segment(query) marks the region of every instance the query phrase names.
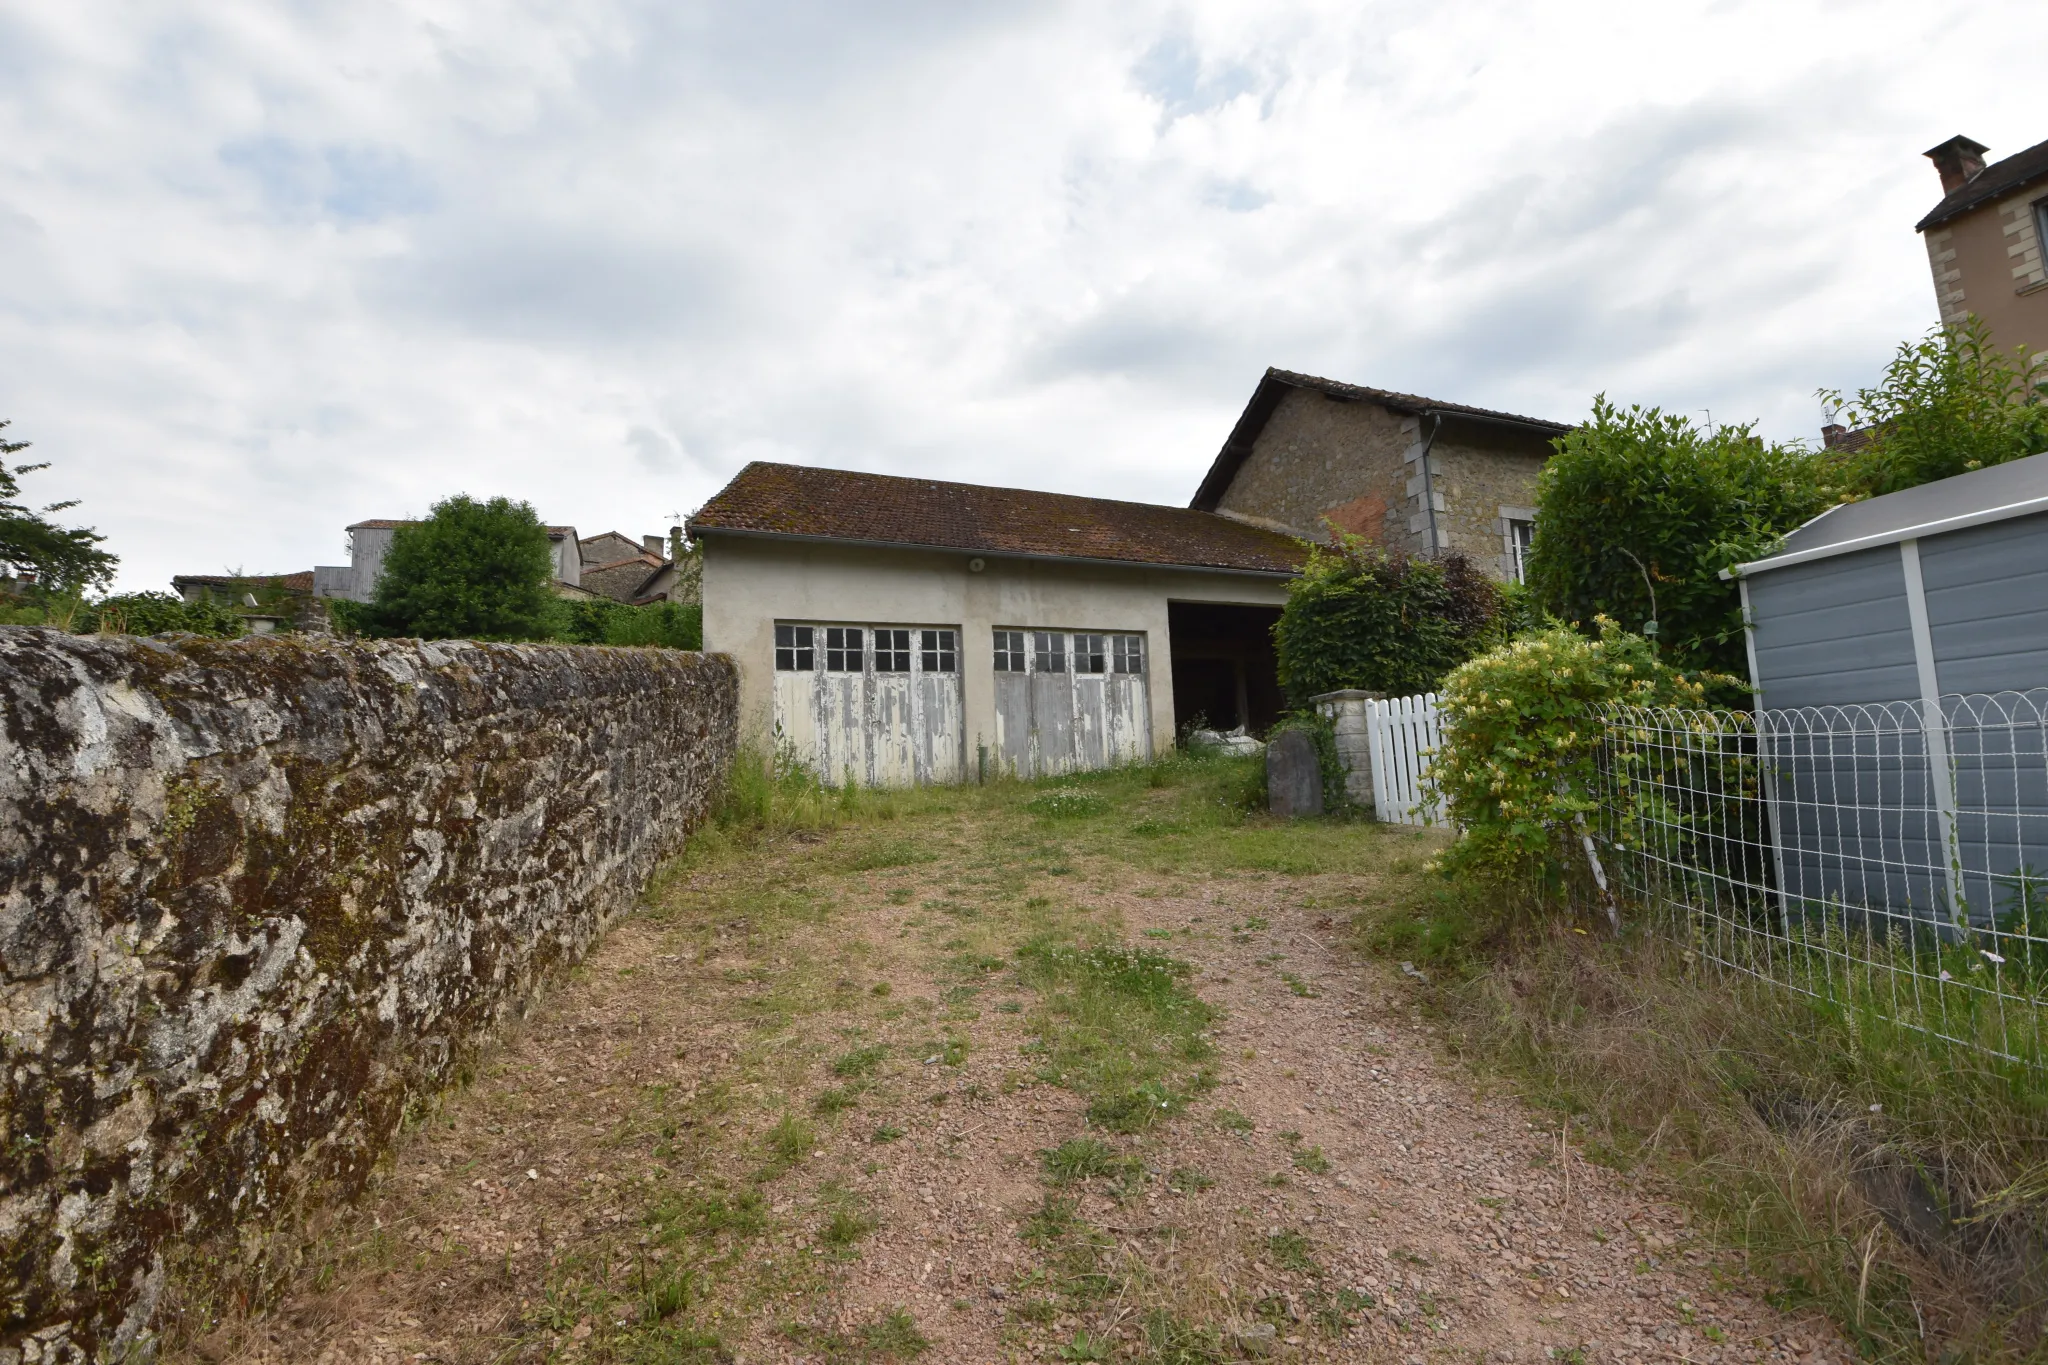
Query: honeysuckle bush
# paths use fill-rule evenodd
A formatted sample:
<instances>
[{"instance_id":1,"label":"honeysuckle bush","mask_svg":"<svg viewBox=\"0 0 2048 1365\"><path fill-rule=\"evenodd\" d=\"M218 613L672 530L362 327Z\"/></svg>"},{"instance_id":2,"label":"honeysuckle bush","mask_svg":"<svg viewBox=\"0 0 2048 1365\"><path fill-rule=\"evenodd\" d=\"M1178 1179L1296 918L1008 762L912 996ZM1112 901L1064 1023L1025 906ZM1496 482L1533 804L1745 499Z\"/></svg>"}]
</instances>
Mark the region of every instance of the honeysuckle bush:
<instances>
[{"instance_id":1,"label":"honeysuckle bush","mask_svg":"<svg viewBox=\"0 0 2048 1365\"><path fill-rule=\"evenodd\" d=\"M1742 696L1742 684L1728 675L1680 672L1662 659L1650 641L1600 617L1595 638L1562 627L1534 631L1462 664L1447 676L1438 692L1445 737L1430 772L1459 836L1441 862L1447 870L1526 887L1552 887L1580 866L1576 822L1597 807L1603 713L1611 706L1702 708Z\"/></svg>"}]
</instances>

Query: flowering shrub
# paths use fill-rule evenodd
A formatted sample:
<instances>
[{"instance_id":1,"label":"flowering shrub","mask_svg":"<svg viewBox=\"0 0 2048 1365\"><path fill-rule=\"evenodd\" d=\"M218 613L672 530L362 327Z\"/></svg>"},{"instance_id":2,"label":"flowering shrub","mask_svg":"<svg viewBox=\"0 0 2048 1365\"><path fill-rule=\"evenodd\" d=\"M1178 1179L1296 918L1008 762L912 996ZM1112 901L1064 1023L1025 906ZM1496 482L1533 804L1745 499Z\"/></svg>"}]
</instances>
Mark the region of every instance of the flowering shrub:
<instances>
[{"instance_id":1,"label":"flowering shrub","mask_svg":"<svg viewBox=\"0 0 2048 1365\"><path fill-rule=\"evenodd\" d=\"M1445 739L1430 771L1461 834L1449 857L1458 868L1509 880L1547 878L1568 865L1563 859L1576 817L1592 809L1602 708L1611 704L1699 707L1708 704L1709 692L1739 683L1719 675L1679 673L1661 660L1648 641L1601 617L1597 640L1563 628L1534 632L1459 666L1446 678L1439 696Z\"/></svg>"}]
</instances>

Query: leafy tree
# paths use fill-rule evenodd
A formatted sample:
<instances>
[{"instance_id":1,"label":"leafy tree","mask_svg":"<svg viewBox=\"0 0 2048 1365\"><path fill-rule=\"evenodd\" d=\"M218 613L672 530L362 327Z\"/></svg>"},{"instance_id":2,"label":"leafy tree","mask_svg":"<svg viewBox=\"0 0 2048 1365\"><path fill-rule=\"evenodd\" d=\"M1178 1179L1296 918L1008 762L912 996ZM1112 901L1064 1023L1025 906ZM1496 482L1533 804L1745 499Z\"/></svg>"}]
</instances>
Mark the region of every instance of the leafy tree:
<instances>
[{"instance_id":1,"label":"leafy tree","mask_svg":"<svg viewBox=\"0 0 2048 1365\"><path fill-rule=\"evenodd\" d=\"M1356 537L1345 537L1336 548L1315 547L1301 576L1290 584L1288 601L1274 630L1279 676L1292 704L1299 708L1320 693L1353 687L1400 696L1430 690L1448 671L1485 646L1485 633L1499 606L1499 589L1463 555L1455 552L1432 559L1412 558Z\"/></svg>"},{"instance_id":2,"label":"leafy tree","mask_svg":"<svg viewBox=\"0 0 2048 1365\"><path fill-rule=\"evenodd\" d=\"M1850 403L1837 391L1821 390L1820 397L1843 412L1851 426L1872 426L1870 444L1840 461L1840 478L1852 491L1875 496L2048 450L2048 363L2034 363L2023 346L2009 353L1996 349L1982 321L1972 315L1962 325L1934 328L1919 343L1903 343L1876 387L1861 389Z\"/></svg>"},{"instance_id":3,"label":"leafy tree","mask_svg":"<svg viewBox=\"0 0 2048 1365\"><path fill-rule=\"evenodd\" d=\"M358 617L364 633L427 639L536 640L551 637L560 618L553 592L554 562L548 534L530 505L500 497L483 502L459 494L435 505L428 519L396 531L373 600Z\"/></svg>"},{"instance_id":4,"label":"leafy tree","mask_svg":"<svg viewBox=\"0 0 2048 1365\"><path fill-rule=\"evenodd\" d=\"M46 518L77 505L76 500L53 503L38 511L19 502L19 475L47 468L47 463L7 465L6 458L28 447L27 442L9 442L0 436L0 563L9 566L16 574L33 573L40 588L54 594L76 593L87 587L109 582L119 559L98 547L104 538L89 528L63 528ZM0 419L0 430L11 424Z\"/></svg>"},{"instance_id":5,"label":"leafy tree","mask_svg":"<svg viewBox=\"0 0 2048 1365\"><path fill-rule=\"evenodd\" d=\"M1662 645L1677 665L1746 675L1738 588L1717 576L1724 567L1766 554L1781 536L1820 512L1834 498L1817 458L1799 446L1766 443L1747 425L1700 429L1683 416L1632 406L1625 411L1596 396L1590 420L1554 442L1557 452L1539 476L1536 533L1526 572L1538 606L1586 630L1602 615L1636 628L1656 619Z\"/></svg>"}]
</instances>

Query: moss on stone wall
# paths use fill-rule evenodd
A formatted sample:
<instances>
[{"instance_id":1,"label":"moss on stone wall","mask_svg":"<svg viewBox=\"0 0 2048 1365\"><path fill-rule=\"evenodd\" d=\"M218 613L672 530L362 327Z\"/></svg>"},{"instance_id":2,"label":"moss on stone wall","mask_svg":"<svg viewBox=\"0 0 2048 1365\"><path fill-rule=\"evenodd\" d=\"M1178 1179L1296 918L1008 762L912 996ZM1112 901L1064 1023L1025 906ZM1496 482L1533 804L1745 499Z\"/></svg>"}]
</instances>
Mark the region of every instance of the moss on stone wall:
<instances>
[{"instance_id":1,"label":"moss on stone wall","mask_svg":"<svg viewBox=\"0 0 2048 1365\"><path fill-rule=\"evenodd\" d=\"M548 974L576 960L702 814L733 748L737 680L727 660L671 651L269 637L171 642L0 628L0 1362L120 1358L148 1341L169 1252L240 1241L236 1275L263 1280L264 1230L310 1188L359 1187L411 1103L436 1089Z\"/></svg>"}]
</instances>

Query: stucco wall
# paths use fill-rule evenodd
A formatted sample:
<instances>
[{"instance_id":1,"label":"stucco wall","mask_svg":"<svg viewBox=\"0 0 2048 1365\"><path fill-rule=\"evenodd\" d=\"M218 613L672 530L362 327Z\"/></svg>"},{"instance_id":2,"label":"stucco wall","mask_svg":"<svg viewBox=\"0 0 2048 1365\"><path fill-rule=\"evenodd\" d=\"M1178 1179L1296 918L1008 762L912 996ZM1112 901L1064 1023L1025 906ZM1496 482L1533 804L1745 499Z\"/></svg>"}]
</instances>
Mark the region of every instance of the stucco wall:
<instances>
[{"instance_id":1,"label":"stucco wall","mask_svg":"<svg viewBox=\"0 0 2048 1365\"><path fill-rule=\"evenodd\" d=\"M1424 422L1371 403L1337 398L1309 389L1294 389L1280 401L1217 507L1227 515L1318 539L1328 539L1330 525L1408 553L1430 549L1429 506L1425 503L1419 452ZM1534 506L1536 481L1549 449L1538 434L1503 433L1468 423L1450 422L1438 433L1429 451L1439 547L1467 552L1485 571L1503 579L1513 572L1501 508L1525 512Z\"/></svg>"},{"instance_id":2,"label":"stucco wall","mask_svg":"<svg viewBox=\"0 0 2048 1365\"><path fill-rule=\"evenodd\" d=\"M1174 742L1168 600L1282 605L1287 579L1258 575L983 557L985 570L972 573L966 553L871 548L707 533L703 538L704 647L730 655L739 666L742 724L763 735L773 720L773 624L778 620L958 627L962 632L962 683L969 754L978 743L995 744L993 632L998 626L1144 633L1147 639L1148 693L1153 753L1165 753Z\"/></svg>"},{"instance_id":3,"label":"stucco wall","mask_svg":"<svg viewBox=\"0 0 2048 1365\"><path fill-rule=\"evenodd\" d=\"M702 813L733 749L737 682L729 661L668 651L410 642L343 643L298 637L173 643L6 628L0 635L0 1286L0 1362L122 1358L147 1341L169 1253L236 1241L235 1274L262 1277L264 1236L308 1190L348 1191L364 1178L412 1099L429 1091L551 971L575 960Z\"/></svg>"},{"instance_id":4,"label":"stucco wall","mask_svg":"<svg viewBox=\"0 0 2048 1365\"><path fill-rule=\"evenodd\" d=\"M2048 352L2048 255L2040 241L2032 204L2048 193L2048 186L2036 184L1928 231L1926 240L1942 321L1955 324L1972 312L1984 320L2001 350L2025 345L2031 353Z\"/></svg>"}]
</instances>

